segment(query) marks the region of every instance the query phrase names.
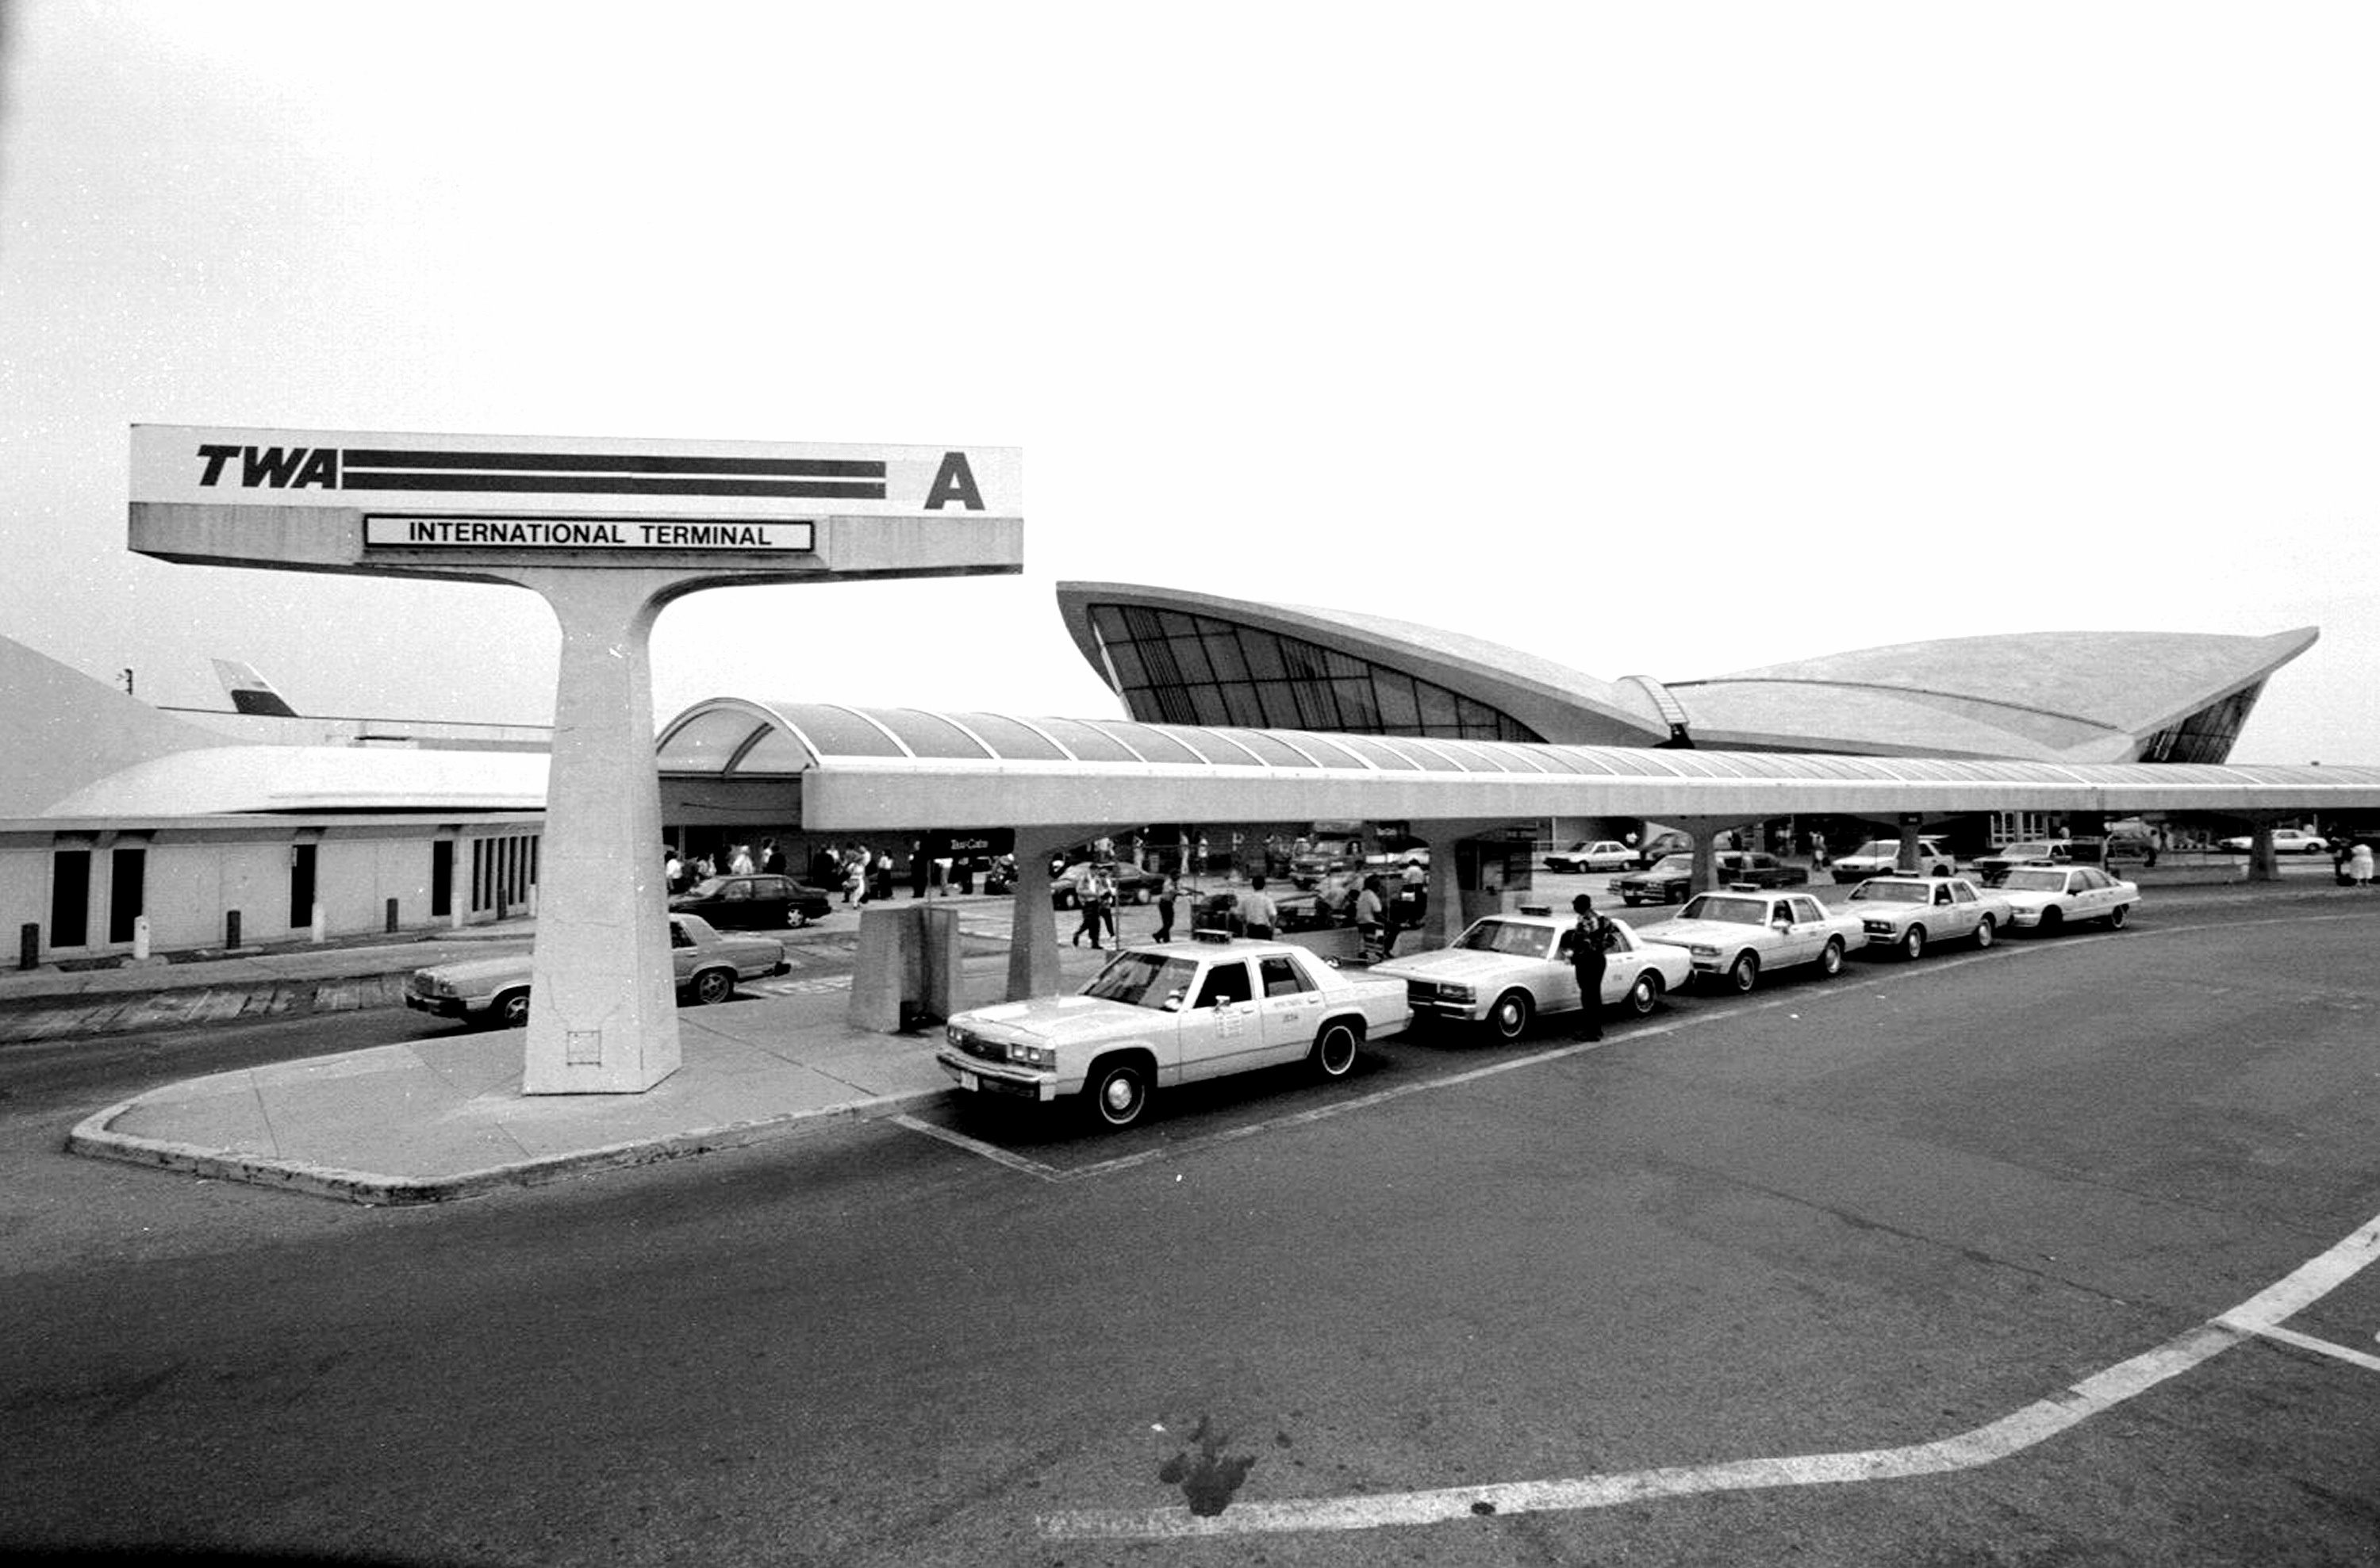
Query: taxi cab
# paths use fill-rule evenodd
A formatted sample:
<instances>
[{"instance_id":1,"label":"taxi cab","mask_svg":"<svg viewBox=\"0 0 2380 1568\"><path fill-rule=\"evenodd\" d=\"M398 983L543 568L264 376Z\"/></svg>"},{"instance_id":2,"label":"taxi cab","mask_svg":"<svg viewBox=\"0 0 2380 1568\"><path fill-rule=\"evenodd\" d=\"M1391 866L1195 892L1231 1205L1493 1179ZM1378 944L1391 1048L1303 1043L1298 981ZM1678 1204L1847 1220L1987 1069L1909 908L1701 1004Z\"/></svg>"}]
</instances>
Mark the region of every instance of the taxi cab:
<instances>
[{"instance_id":1,"label":"taxi cab","mask_svg":"<svg viewBox=\"0 0 2380 1568\"><path fill-rule=\"evenodd\" d=\"M997 1004L950 1018L936 1062L967 1095L1082 1104L1095 1125L1122 1129L1141 1119L1154 1091L1188 1082L1303 1061L1322 1080L1345 1077L1362 1042L1400 1033L1411 1020L1402 983L1347 975L1294 943L1243 940L1202 930L1191 943L1126 945L1079 993Z\"/></svg>"},{"instance_id":2,"label":"taxi cab","mask_svg":"<svg viewBox=\"0 0 2380 1568\"><path fill-rule=\"evenodd\" d=\"M1645 929L1646 938L1686 947L1697 977L1721 978L1739 993L1752 990L1764 971L1802 964L1815 964L1827 976L1840 972L1847 954L1864 946L1867 936L1860 915L1831 912L1810 894L1770 892L1742 885L1698 895L1685 904L1677 918Z\"/></svg>"},{"instance_id":3,"label":"taxi cab","mask_svg":"<svg viewBox=\"0 0 2380 1568\"><path fill-rule=\"evenodd\" d=\"M1578 1011L1583 1002L1564 939L1574 924L1543 906L1524 906L1520 911L1488 915L1475 922L1447 948L1401 957L1371 967L1370 974L1403 982L1415 1017L1484 1026L1498 1040L1517 1040L1537 1015ZM1691 976L1692 963L1684 949L1645 940L1622 922L1614 920L1598 1007L1624 1006L1639 1017L1652 1012L1666 993L1682 987Z\"/></svg>"},{"instance_id":4,"label":"taxi cab","mask_svg":"<svg viewBox=\"0 0 2380 1568\"><path fill-rule=\"evenodd\" d=\"M2048 935L2076 922L2104 921L2111 928L2122 928L2141 896L2137 884L2115 878L2095 866L2021 865L2010 868L1994 891L2010 904L2013 925Z\"/></svg>"}]
</instances>

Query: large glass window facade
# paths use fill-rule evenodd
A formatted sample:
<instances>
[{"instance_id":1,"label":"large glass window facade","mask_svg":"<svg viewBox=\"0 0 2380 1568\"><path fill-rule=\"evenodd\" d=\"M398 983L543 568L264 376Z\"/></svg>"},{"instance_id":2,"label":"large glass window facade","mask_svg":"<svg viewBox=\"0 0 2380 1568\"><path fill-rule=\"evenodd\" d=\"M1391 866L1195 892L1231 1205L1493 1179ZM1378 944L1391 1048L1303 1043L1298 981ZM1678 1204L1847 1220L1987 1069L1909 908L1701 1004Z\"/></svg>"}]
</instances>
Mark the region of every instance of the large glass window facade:
<instances>
[{"instance_id":1,"label":"large glass window facade","mask_svg":"<svg viewBox=\"0 0 2380 1568\"><path fill-rule=\"evenodd\" d=\"M1450 689L1312 642L1188 613L1132 606L1093 606L1090 617L1135 718L1156 723L1535 742L1542 737L1499 710Z\"/></svg>"},{"instance_id":2,"label":"large glass window facade","mask_svg":"<svg viewBox=\"0 0 2380 1568\"><path fill-rule=\"evenodd\" d=\"M2158 731L2147 738L2134 760L2155 763L2199 763L2220 764L2225 762L2261 691L2262 681L2189 716L2179 724Z\"/></svg>"}]
</instances>

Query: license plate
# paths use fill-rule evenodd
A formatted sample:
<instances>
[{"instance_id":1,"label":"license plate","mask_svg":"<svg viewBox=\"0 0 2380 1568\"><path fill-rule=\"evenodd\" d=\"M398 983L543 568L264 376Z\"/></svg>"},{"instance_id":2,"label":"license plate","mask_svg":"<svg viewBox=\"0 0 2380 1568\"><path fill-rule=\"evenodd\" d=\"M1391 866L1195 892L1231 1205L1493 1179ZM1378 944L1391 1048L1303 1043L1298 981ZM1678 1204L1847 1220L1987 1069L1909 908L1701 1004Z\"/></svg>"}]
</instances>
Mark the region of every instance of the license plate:
<instances>
[{"instance_id":1,"label":"license plate","mask_svg":"<svg viewBox=\"0 0 2380 1568\"><path fill-rule=\"evenodd\" d=\"M958 1073L958 1080L961 1088L965 1091L972 1092L979 1091L981 1086L980 1080L977 1074L963 1070Z\"/></svg>"}]
</instances>

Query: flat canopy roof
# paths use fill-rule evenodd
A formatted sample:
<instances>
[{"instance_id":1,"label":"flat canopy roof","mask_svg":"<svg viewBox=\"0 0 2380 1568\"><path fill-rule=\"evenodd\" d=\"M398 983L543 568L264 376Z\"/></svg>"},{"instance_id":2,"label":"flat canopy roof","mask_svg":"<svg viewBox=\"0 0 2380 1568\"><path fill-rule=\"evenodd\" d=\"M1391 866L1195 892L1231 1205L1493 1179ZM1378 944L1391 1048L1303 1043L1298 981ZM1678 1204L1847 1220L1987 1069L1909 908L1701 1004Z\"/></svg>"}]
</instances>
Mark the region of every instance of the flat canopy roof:
<instances>
[{"instance_id":1,"label":"flat canopy roof","mask_svg":"<svg viewBox=\"0 0 2380 1568\"><path fill-rule=\"evenodd\" d=\"M2031 810L2274 812L2380 808L2380 766L2093 764L1611 747L1190 726L718 697L691 706L664 729L658 743L660 771L674 776L747 779L800 777L804 824L823 830L895 828L958 822L1024 826L1180 820L1523 820L1558 814L1773 816L1815 812L1869 814Z\"/></svg>"}]
</instances>

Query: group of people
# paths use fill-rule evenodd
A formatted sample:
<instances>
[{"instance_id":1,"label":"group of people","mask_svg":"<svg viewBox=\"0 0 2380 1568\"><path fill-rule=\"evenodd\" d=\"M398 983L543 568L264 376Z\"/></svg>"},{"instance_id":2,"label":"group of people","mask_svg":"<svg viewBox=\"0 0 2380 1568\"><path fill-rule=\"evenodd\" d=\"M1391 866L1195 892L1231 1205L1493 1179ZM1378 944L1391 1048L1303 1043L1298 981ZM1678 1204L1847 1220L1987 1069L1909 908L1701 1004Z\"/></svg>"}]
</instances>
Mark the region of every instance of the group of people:
<instances>
[{"instance_id":1,"label":"group of people","mask_svg":"<svg viewBox=\"0 0 2380 1568\"><path fill-rule=\"evenodd\" d=\"M680 894L715 876L749 874L758 872L783 873L786 868L785 856L773 838L764 838L758 857L748 843L725 845L716 855L702 851L690 856L681 855L674 847L663 847L663 876L671 895Z\"/></svg>"}]
</instances>

